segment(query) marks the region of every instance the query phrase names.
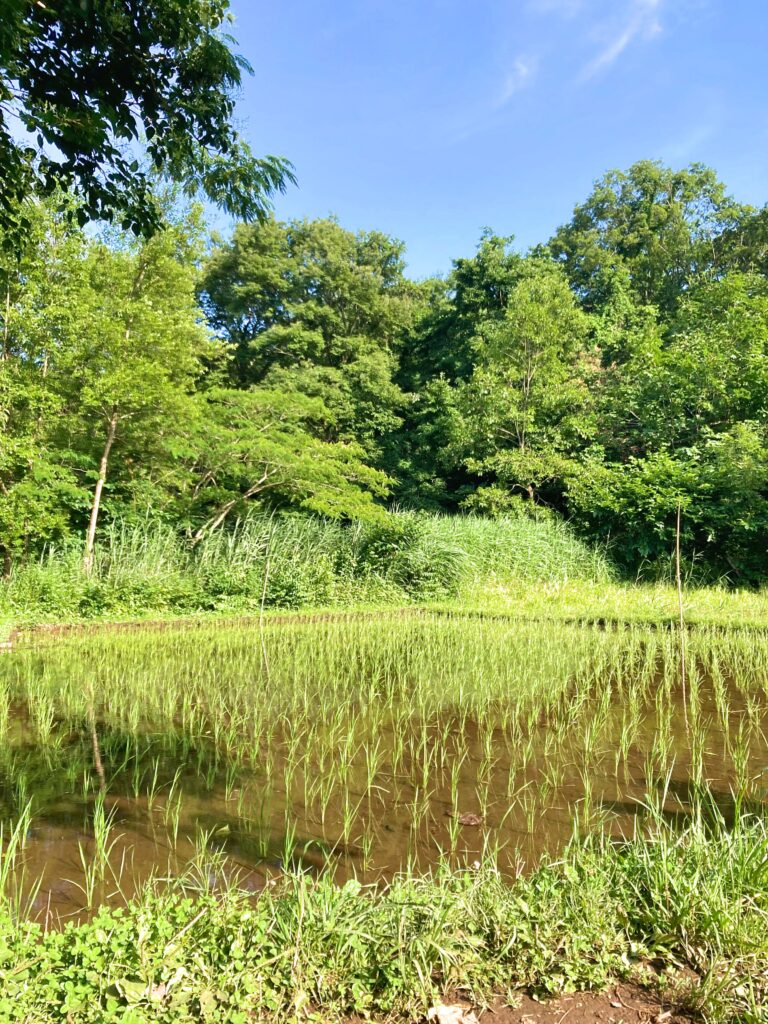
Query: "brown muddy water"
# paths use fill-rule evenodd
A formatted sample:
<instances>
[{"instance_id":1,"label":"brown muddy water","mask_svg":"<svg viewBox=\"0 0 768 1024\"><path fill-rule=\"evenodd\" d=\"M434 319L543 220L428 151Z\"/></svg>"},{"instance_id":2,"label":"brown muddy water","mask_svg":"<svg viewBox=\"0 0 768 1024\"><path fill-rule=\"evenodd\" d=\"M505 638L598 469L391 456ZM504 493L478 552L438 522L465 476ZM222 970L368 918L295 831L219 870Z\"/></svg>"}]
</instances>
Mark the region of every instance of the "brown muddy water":
<instances>
[{"instance_id":1,"label":"brown muddy water","mask_svg":"<svg viewBox=\"0 0 768 1024\"><path fill-rule=\"evenodd\" d=\"M492 855L511 874L559 852L573 835L600 828L619 840L642 826L651 806L672 821L687 819L696 805L730 820L738 807L760 809L768 793L768 640L763 632L699 631L684 638L687 673L685 691L680 680L681 637L642 626L614 632L586 626L423 616L410 620L395 615L361 621L280 622L260 629L252 624L146 634L74 636L4 654L0 661L0 803L6 890L29 914L53 924L105 902L124 902L150 877L169 877L188 871L205 885L233 876L255 890L280 871L298 869L375 882L404 869L426 870L443 860L458 867Z\"/></svg>"}]
</instances>

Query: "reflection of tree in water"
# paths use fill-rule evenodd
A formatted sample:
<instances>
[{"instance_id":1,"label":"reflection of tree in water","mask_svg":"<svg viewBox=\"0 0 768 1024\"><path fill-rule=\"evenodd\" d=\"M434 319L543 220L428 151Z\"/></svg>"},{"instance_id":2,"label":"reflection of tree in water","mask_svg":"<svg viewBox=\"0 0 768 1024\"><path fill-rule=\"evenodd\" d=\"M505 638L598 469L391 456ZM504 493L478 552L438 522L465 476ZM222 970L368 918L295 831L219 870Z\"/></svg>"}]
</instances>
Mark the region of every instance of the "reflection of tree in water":
<instances>
[{"instance_id":1,"label":"reflection of tree in water","mask_svg":"<svg viewBox=\"0 0 768 1024\"><path fill-rule=\"evenodd\" d=\"M18 709L14 716L15 734L0 750L0 805L4 819L17 817L31 799L34 813L51 821L80 823L97 793L104 792L116 800L135 800L169 790L181 768L185 788L199 795L213 789L221 780L223 765L213 746L191 740L177 733L135 734L109 726L98 725L91 717L59 722L48 743L37 745L27 715Z\"/></svg>"},{"instance_id":2,"label":"reflection of tree in water","mask_svg":"<svg viewBox=\"0 0 768 1024\"><path fill-rule=\"evenodd\" d=\"M652 820L660 820L680 831L695 821L714 827L723 825L730 831L745 814L758 816L765 813L765 798L758 796L739 796L721 784L701 783L688 779L671 779L657 782L646 803L621 800L604 800L601 805L605 810L618 816Z\"/></svg>"}]
</instances>

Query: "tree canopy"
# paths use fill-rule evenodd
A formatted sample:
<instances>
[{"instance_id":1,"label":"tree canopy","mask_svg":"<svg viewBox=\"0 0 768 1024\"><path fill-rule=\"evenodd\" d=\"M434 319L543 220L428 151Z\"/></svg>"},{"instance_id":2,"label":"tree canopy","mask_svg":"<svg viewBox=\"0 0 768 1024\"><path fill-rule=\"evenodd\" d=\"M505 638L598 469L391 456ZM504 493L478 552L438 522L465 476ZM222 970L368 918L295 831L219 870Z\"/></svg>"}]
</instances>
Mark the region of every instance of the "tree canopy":
<instances>
[{"instance_id":1,"label":"tree canopy","mask_svg":"<svg viewBox=\"0 0 768 1024\"><path fill-rule=\"evenodd\" d=\"M334 220L240 223L229 239L207 243L199 212L168 204L165 229L147 240L121 230L83 231L60 213L61 197L25 202L29 226L23 246L0 260L0 549L6 568L50 541L80 537L87 566L104 519L152 514L172 523L191 543L238 520L254 504L274 510L308 511L342 520L382 518L388 505L493 515L566 516L581 534L604 543L628 572L662 573L669 564L680 509L684 553L709 577L759 584L768 576L768 298L765 211L738 205L712 171L697 165L678 171L647 161L606 175L553 238L528 253L516 250L511 238L484 232L474 255L461 257L446 277L417 282L407 279L403 245L380 231L349 232Z\"/></svg>"},{"instance_id":2,"label":"tree canopy","mask_svg":"<svg viewBox=\"0 0 768 1024\"><path fill-rule=\"evenodd\" d=\"M126 229L145 234L155 231L163 219L151 185L151 174L166 174L192 191L200 191L232 214L247 221L265 213L270 195L293 179L291 167L284 158L254 156L233 125L235 94L248 63L235 52L227 31L229 0L5 0L0 25L0 230L7 245L15 245L30 228L25 198L66 191L77 196L79 219L117 219Z\"/></svg>"},{"instance_id":3,"label":"tree canopy","mask_svg":"<svg viewBox=\"0 0 768 1024\"><path fill-rule=\"evenodd\" d=\"M588 199L576 207L571 221L559 229L548 246L553 255L564 263L571 283L587 308L601 309L618 281L628 286L636 303L655 306L665 313L672 311L685 290L722 272L728 265L730 236L752 211L731 199L713 170L697 163L681 170L670 169L653 160L635 162L627 171L611 171L597 181Z\"/></svg>"}]
</instances>

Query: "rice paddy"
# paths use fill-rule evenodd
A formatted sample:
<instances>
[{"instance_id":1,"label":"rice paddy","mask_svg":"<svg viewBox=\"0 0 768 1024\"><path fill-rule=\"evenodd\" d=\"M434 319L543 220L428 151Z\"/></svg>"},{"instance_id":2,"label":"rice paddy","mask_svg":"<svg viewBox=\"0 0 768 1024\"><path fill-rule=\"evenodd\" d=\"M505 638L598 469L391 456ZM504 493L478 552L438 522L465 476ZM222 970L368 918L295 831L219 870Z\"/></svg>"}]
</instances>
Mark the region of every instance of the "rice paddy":
<instances>
[{"instance_id":1,"label":"rice paddy","mask_svg":"<svg viewBox=\"0 0 768 1024\"><path fill-rule=\"evenodd\" d=\"M52 928L90 915L103 904L125 905L150 878L168 879L193 871L208 884L233 882L254 891L295 870L337 882L385 883L397 877L493 863L509 881L560 855L573 835L605 834L620 845L662 818L680 830L702 809L726 823L763 808L768 794L768 631L700 627L686 632L640 624L617 628L565 622L537 622L412 610L379 614L301 617L157 630L75 633L23 645L0 656L0 817L3 823L0 886L14 913Z\"/></svg>"}]
</instances>

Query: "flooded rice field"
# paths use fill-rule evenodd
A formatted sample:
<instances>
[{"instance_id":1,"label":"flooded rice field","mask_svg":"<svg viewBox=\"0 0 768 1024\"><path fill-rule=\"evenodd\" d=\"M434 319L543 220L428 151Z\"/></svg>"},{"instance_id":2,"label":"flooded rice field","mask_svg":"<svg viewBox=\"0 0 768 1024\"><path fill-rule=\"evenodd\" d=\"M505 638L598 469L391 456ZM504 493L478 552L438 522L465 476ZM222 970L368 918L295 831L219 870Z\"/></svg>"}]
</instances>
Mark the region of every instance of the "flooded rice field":
<instances>
[{"instance_id":1,"label":"flooded rice field","mask_svg":"<svg viewBox=\"0 0 768 1024\"><path fill-rule=\"evenodd\" d=\"M201 626L191 629L62 635L0 656L0 886L27 912L53 925L105 901L122 902L146 879L188 872L207 885L233 875L255 890L286 867L375 881L405 869L426 870L442 861L458 866L494 856L504 872L515 873L562 849L574 833L599 829L618 839L631 834L651 811L683 820L697 802L728 821L737 807L761 806L768 795L768 635L765 631L698 629L682 637L674 630L492 620L427 614Z\"/></svg>"}]
</instances>

